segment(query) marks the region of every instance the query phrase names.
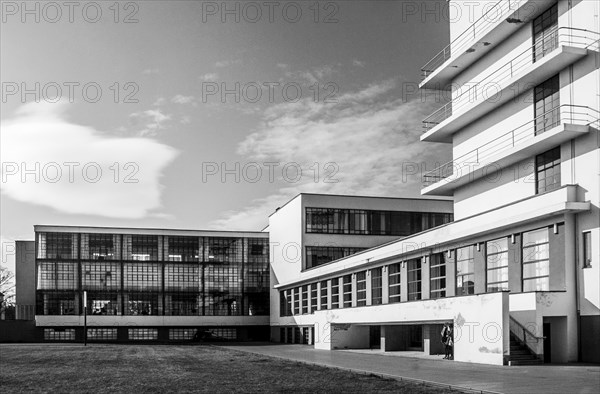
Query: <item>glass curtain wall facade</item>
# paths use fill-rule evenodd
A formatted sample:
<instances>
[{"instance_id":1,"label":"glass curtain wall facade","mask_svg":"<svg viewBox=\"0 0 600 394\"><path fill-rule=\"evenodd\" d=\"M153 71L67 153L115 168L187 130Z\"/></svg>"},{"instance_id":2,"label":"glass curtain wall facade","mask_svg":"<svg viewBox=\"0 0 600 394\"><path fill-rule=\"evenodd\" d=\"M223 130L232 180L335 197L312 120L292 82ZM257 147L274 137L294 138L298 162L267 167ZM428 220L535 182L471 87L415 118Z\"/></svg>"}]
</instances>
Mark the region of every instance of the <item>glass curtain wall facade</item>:
<instances>
[{"instance_id":1,"label":"glass curtain wall facade","mask_svg":"<svg viewBox=\"0 0 600 394\"><path fill-rule=\"evenodd\" d=\"M269 316L269 253L268 238L111 234L69 233L54 233L40 232L36 234L37 250L36 262L37 272L36 315L75 315L83 313L83 291L87 291L88 314L105 315L214 316Z\"/></svg>"}]
</instances>

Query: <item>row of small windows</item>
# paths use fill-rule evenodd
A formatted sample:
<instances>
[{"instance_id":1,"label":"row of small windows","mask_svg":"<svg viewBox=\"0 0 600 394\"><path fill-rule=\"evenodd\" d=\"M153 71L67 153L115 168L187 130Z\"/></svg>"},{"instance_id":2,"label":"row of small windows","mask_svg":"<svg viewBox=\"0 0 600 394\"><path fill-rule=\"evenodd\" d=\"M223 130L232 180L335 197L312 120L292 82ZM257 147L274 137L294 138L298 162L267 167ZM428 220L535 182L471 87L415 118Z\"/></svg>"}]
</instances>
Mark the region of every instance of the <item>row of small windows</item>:
<instances>
[{"instance_id":1,"label":"row of small windows","mask_svg":"<svg viewBox=\"0 0 600 394\"><path fill-rule=\"evenodd\" d=\"M453 215L446 213L412 212L367 210L324 208L306 208L306 233L348 234L373 235L390 235L405 236L420 232L449 222L453 220Z\"/></svg>"},{"instance_id":2,"label":"row of small windows","mask_svg":"<svg viewBox=\"0 0 600 394\"><path fill-rule=\"evenodd\" d=\"M59 233L51 233L39 232L37 236L37 258L42 259L75 259L79 258L83 260L123 260L191 262L206 261L228 262L237 261L257 261L268 260L269 252L269 242L267 238L239 238L139 235Z\"/></svg>"},{"instance_id":3,"label":"row of small windows","mask_svg":"<svg viewBox=\"0 0 600 394\"><path fill-rule=\"evenodd\" d=\"M335 309L356 306L376 305L384 303L383 290L384 282L383 277L387 274L387 303L401 302L401 286L402 264L406 264L407 286L407 301L419 300L423 298L422 281L423 258L415 258L402 263L396 263L370 269L370 276L365 270L335 278L280 291L280 316L287 316L311 313L318 309ZM549 228L544 228L522 233L522 244L520 249L522 273L522 291L549 291L549 271L550 257ZM509 237L503 237L485 242L485 270L486 292L493 292L509 290L508 271ZM475 255L479 247L471 245L454 249L456 272L454 280L456 296L475 294ZM448 282L447 266L452 260L447 252L429 255L429 299L446 297ZM366 282L370 281L370 297L366 297L369 290ZM340 295L343 299L340 306ZM557 224L557 229L563 226Z\"/></svg>"},{"instance_id":4,"label":"row of small windows","mask_svg":"<svg viewBox=\"0 0 600 394\"><path fill-rule=\"evenodd\" d=\"M366 248L354 247L318 246L305 246L306 266L307 269L316 267L354 254L367 249Z\"/></svg>"},{"instance_id":5,"label":"row of small windows","mask_svg":"<svg viewBox=\"0 0 600 394\"><path fill-rule=\"evenodd\" d=\"M224 341L238 340L238 333L236 328L174 328L168 330L168 337L170 341L188 341L201 340ZM76 330L72 328L46 328L44 331L44 341L76 341ZM118 332L117 328L87 328L87 340L92 341L118 341ZM158 340L158 328L129 328L127 331L127 339L135 341L154 341Z\"/></svg>"}]
</instances>

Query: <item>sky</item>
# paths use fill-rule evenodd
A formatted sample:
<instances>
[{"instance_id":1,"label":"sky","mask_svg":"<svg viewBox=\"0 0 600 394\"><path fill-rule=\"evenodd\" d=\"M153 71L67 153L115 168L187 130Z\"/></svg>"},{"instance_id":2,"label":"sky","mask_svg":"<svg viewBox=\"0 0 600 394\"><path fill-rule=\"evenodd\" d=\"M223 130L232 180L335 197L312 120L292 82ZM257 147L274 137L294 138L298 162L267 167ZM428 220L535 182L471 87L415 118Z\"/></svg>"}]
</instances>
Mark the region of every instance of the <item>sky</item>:
<instances>
[{"instance_id":1,"label":"sky","mask_svg":"<svg viewBox=\"0 0 600 394\"><path fill-rule=\"evenodd\" d=\"M2 83L0 158L2 163L0 206L3 265L14 266L13 246L14 239L33 239L33 224L244 230L262 230L268 223L268 215L300 192L400 197L419 197L421 173L451 159L451 146L419 142L423 118L444 104L442 96L416 92L422 66L448 44L448 20L419 8L424 2L374 1L219 2L201 1L72 2L70 7L60 3L2 1L0 74ZM446 1L429 1L432 10Z\"/></svg>"}]
</instances>

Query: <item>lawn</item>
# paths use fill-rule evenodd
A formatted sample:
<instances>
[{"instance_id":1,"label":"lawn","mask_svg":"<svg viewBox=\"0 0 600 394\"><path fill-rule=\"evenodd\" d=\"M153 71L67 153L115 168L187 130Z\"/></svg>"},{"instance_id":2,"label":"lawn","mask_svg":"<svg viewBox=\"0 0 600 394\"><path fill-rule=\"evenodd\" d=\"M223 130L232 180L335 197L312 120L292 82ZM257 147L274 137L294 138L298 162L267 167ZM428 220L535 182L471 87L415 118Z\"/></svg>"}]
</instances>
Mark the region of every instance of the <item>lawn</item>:
<instances>
[{"instance_id":1,"label":"lawn","mask_svg":"<svg viewBox=\"0 0 600 394\"><path fill-rule=\"evenodd\" d=\"M277 359L211 346L121 345L102 345L92 344L87 347L55 344L31 345L0 345L0 386L3 393L29 392L167 392L352 392L451 393L455 391L423 386L415 383L399 381Z\"/></svg>"}]
</instances>

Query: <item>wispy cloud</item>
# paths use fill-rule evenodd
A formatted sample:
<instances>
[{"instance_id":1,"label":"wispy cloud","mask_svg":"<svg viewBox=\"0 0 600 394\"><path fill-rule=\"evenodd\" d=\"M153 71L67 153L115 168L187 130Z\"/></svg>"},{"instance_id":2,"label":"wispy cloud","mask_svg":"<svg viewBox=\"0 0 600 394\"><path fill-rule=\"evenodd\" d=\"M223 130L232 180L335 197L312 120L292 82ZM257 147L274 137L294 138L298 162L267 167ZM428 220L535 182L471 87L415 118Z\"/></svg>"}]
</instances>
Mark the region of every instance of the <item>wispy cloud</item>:
<instances>
[{"instance_id":1,"label":"wispy cloud","mask_svg":"<svg viewBox=\"0 0 600 394\"><path fill-rule=\"evenodd\" d=\"M357 67L364 68L366 65L366 63L357 59L353 59L352 64Z\"/></svg>"},{"instance_id":2,"label":"wispy cloud","mask_svg":"<svg viewBox=\"0 0 600 394\"><path fill-rule=\"evenodd\" d=\"M130 114L130 118L133 120L133 124L144 123L143 127L144 128L137 132L139 136L153 136L157 135L158 131L164 129L164 124L171 119L171 115L163 113L159 108L156 108Z\"/></svg>"},{"instance_id":3,"label":"wispy cloud","mask_svg":"<svg viewBox=\"0 0 600 394\"><path fill-rule=\"evenodd\" d=\"M243 63L241 59L235 59L233 60L226 60L218 61L215 63L215 67L220 68L224 68L239 64Z\"/></svg>"},{"instance_id":4,"label":"wispy cloud","mask_svg":"<svg viewBox=\"0 0 600 394\"><path fill-rule=\"evenodd\" d=\"M217 73L205 73L199 77L200 80L205 81L213 81L219 78L219 74Z\"/></svg>"},{"instance_id":5,"label":"wispy cloud","mask_svg":"<svg viewBox=\"0 0 600 394\"><path fill-rule=\"evenodd\" d=\"M2 123L1 146L0 150L3 161L3 183L2 192L5 196L21 202L45 206L64 213L94 215L117 218L144 218L152 215L161 208L161 188L160 179L164 170L177 155L177 150L149 138L123 138L109 137L91 127L73 123L66 120L65 113L68 104L30 103L22 106L14 117ZM33 169L34 173L23 178L23 168ZM161 118L160 114L152 113L155 118Z\"/></svg>"},{"instance_id":6,"label":"wispy cloud","mask_svg":"<svg viewBox=\"0 0 600 394\"><path fill-rule=\"evenodd\" d=\"M250 161L282 163L279 169L286 163L294 162L302 165L303 173L310 174L294 184L281 181L278 191L269 196L255 201L249 206L237 212L230 212L212 224L218 228L256 228L266 224L265 217L290 198L300 192L308 192L384 196L418 196L420 176L406 176L402 170L402 164L432 162L446 159L441 147L419 142L421 119L432 109L430 105L420 102L401 102L395 80L386 80L340 96L337 104L314 102L307 98L296 103L273 105L264 112L261 127L239 144L238 153ZM320 168L319 178L315 179L314 163ZM334 168L339 171L332 175Z\"/></svg>"},{"instance_id":7,"label":"wispy cloud","mask_svg":"<svg viewBox=\"0 0 600 394\"><path fill-rule=\"evenodd\" d=\"M159 69L155 68L147 68L149 69L144 69L142 72L143 75L156 75L160 73Z\"/></svg>"},{"instance_id":8,"label":"wispy cloud","mask_svg":"<svg viewBox=\"0 0 600 394\"><path fill-rule=\"evenodd\" d=\"M175 96L171 99L172 104L173 103L180 104L195 104L195 100L194 96L186 96L179 94Z\"/></svg>"}]
</instances>

